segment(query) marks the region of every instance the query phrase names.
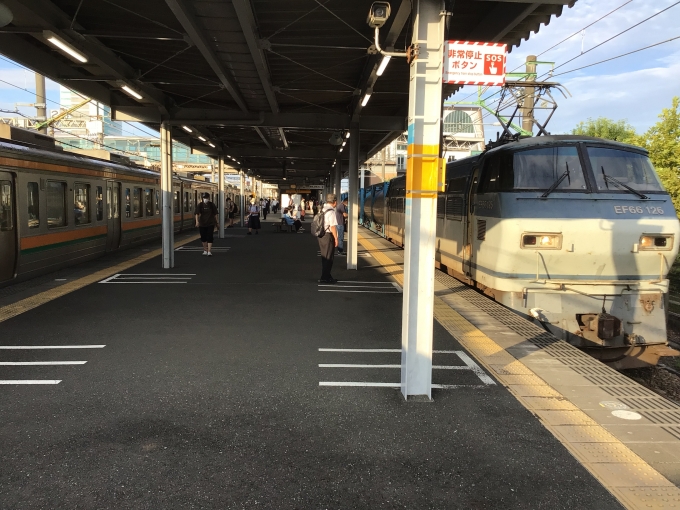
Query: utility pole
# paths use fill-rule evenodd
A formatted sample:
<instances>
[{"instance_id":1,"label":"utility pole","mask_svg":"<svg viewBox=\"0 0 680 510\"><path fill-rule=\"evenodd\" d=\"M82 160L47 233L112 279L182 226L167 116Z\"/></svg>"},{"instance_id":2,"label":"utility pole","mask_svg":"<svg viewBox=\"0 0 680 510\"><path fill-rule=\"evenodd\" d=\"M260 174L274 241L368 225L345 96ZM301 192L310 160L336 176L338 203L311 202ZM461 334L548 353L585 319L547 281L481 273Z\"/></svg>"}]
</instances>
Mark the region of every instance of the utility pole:
<instances>
[{"instance_id":1,"label":"utility pole","mask_svg":"<svg viewBox=\"0 0 680 510\"><path fill-rule=\"evenodd\" d=\"M534 116L535 86L528 86L524 88L524 105L522 109L522 129L533 134ZM534 55L529 55L526 59L526 82L536 82L536 63L537 57Z\"/></svg>"},{"instance_id":2,"label":"utility pole","mask_svg":"<svg viewBox=\"0 0 680 510\"><path fill-rule=\"evenodd\" d=\"M42 74L35 73L36 97L35 107L36 109L36 123L42 123L46 121L46 87L45 78ZM38 130L40 133L47 134L47 125Z\"/></svg>"}]
</instances>

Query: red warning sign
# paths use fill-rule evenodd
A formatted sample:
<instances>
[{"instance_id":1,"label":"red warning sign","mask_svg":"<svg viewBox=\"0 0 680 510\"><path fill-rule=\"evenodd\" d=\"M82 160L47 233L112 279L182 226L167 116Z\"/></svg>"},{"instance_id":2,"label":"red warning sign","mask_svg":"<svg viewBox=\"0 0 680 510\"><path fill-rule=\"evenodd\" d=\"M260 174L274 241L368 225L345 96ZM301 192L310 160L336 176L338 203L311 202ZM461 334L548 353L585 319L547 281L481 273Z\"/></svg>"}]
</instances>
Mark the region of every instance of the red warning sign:
<instances>
[{"instance_id":1,"label":"red warning sign","mask_svg":"<svg viewBox=\"0 0 680 510\"><path fill-rule=\"evenodd\" d=\"M445 56L443 81L446 83L466 85L500 86L505 84L506 62L507 45L505 44L464 41L446 41L445 46Z\"/></svg>"}]
</instances>

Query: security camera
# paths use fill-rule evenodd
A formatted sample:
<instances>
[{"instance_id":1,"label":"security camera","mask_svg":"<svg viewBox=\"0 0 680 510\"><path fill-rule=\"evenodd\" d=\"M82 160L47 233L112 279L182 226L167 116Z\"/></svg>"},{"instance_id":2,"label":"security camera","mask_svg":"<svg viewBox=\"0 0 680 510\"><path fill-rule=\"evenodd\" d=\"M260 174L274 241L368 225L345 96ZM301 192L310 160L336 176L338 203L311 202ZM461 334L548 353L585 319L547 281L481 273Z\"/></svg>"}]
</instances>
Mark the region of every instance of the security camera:
<instances>
[{"instance_id":1,"label":"security camera","mask_svg":"<svg viewBox=\"0 0 680 510\"><path fill-rule=\"evenodd\" d=\"M372 4L367 19L367 24L372 28L381 28L385 24L388 19L390 15L391 9L389 2L377 1Z\"/></svg>"}]
</instances>

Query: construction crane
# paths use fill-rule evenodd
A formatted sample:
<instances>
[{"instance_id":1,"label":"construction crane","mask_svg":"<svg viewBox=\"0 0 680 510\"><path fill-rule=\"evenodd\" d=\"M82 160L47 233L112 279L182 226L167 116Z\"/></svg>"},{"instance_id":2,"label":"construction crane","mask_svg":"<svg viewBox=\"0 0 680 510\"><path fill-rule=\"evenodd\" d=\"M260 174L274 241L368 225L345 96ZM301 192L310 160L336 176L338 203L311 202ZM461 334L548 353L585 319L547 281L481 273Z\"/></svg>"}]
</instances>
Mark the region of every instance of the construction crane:
<instances>
[{"instance_id":1,"label":"construction crane","mask_svg":"<svg viewBox=\"0 0 680 510\"><path fill-rule=\"evenodd\" d=\"M91 101L91 99L86 99L74 106L62 111L56 115L40 123L36 123L33 127L39 131L46 128L50 126L54 123L60 120L77 110Z\"/></svg>"}]
</instances>

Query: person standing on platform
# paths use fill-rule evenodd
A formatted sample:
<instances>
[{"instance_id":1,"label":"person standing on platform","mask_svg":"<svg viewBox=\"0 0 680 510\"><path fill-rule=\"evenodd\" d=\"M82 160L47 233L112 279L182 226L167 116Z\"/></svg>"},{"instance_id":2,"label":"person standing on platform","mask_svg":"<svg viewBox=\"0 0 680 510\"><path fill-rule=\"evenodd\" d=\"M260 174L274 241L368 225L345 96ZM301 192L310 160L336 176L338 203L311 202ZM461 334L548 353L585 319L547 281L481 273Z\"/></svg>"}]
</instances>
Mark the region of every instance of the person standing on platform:
<instances>
[{"instance_id":1,"label":"person standing on platform","mask_svg":"<svg viewBox=\"0 0 680 510\"><path fill-rule=\"evenodd\" d=\"M275 215L277 213L278 209L278 201L275 197L272 201L271 205L272 207L272 211Z\"/></svg>"},{"instance_id":2,"label":"person standing on platform","mask_svg":"<svg viewBox=\"0 0 680 510\"><path fill-rule=\"evenodd\" d=\"M203 193L202 198L202 202L197 205L195 211L196 226L199 230L204 250L202 255L208 256L212 256L211 250L214 239L213 234L217 222L216 218L218 214L218 210L214 203L210 202L210 193Z\"/></svg>"},{"instance_id":3,"label":"person standing on platform","mask_svg":"<svg viewBox=\"0 0 680 510\"><path fill-rule=\"evenodd\" d=\"M263 219L266 220L267 214L267 206L266 201L263 197L260 201L259 206L260 204L260 209L263 215Z\"/></svg>"},{"instance_id":4,"label":"person standing on platform","mask_svg":"<svg viewBox=\"0 0 680 510\"><path fill-rule=\"evenodd\" d=\"M324 226L325 234L318 239L321 257L322 269L321 278L317 281L320 283L335 283L338 281L332 277L331 272L334 259L335 249L338 245L337 220L335 209L337 202L337 198L335 194L328 194L322 212L324 216Z\"/></svg>"},{"instance_id":5,"label":"person standing on platform","mask_svg":"<svg viewBox=\"0 0 680 510\"><path fill-rule=\"evenodd\" d=\"M337 205L336 210L337 229L338 243L338 255L345 255L344 248L344 230L345 220L348 216L347 211L347 199L345 199Z\"/></svg>"},{"instance_id":6,"label":"person standing on platform","mask_svg":"<svg viewBox=\"0 0 680 510\"><path fill-rule=\"evenodd\" d=\"M233 223L235 214L235 205L231 198L229 197L228 196L226 204L226 208L228 223L226 227L227 228L233 228Z\"/></svg>"},{"instance_id":7,"label":"person standing on platform","mask_svg":"<svg viewBox=\"0 0 680 510\"><path fill-rule=\"evenodd\" d=\"M248 221L248 229L249 227L248 235L252 235L252 230L255 230L255 233L259 235L259 229L261 228L259 216L260 208L257 204L255 198L251 198L250 203Z\"/></svg>"},{"instance_id":8,"label":"person standing on platform","mask_svg":"<svg viewBox=\"0 0 680 510\"><path fill-rule=\"evenodd\" d=\"M301 202L299 207L300 209L300 220L303 221L304 221L305 215L305 200L301 198Z\"/></svg>"}]
</instances>

